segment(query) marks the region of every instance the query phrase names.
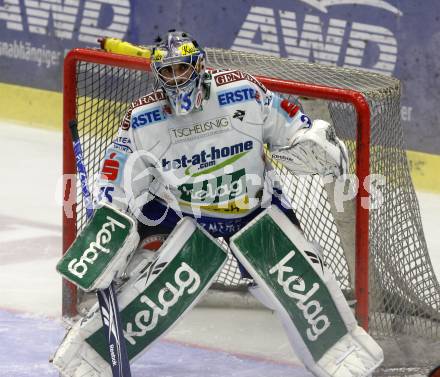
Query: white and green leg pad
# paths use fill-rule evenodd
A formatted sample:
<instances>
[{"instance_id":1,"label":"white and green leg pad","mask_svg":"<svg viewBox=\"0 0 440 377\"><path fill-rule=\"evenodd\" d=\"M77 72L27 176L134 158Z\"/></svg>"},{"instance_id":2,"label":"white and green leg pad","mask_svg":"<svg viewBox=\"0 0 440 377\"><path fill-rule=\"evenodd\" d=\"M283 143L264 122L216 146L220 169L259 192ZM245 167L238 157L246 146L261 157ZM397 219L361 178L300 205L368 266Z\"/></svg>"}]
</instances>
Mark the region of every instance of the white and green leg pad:
<instances>
[{"instance_id":1,"label":"white and green leg pad","mask_svg":"<svg viewBox=\"0 0 440 377\"><path fill-rule=\"evenodd\" d=\"M216 240L189 218L185 217L178 224L158 252L158 257L137 276L133 276L121 287L118 298L123 328L129 358L131 361L168 330L189 310L193 307L212 283L227 260L227 253ZM53 363L65 376L74 377L79 376L104 377L111 376L107 349L98 308L94 307L87 316L72 327L55 355Z\"/></svg>"},{"instance_id":2,"label":"white and green leg pad","mask_svg":"<svg viewBox=\"0 0 440 377\"><path fill-rule=\"evenodd\" d=\"M368 376L383 362L383 352L379 346L357 323L335 279L323 263L313 244L307 241L299 228L294 225L279 209L271 207L258 216L244 228L231 238L231 247L235 255L254 279L261 289L266 304L275 310L282 322L294 351L302 360L307 369L318 377L359 377Z\"/></svg>"}]
</instances>

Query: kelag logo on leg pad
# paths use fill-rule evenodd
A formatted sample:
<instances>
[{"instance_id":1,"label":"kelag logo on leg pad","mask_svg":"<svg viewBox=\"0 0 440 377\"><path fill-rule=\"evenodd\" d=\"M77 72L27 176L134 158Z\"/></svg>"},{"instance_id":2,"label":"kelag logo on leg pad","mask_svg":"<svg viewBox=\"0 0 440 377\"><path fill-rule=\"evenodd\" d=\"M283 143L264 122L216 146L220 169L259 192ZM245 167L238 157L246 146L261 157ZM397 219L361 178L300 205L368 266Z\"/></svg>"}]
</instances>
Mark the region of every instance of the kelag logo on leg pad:
<instances>
[{"instance_id":1,"label":"kelag logo on leg pad","mask_svg":"<svg viewBox=\"0 0 440 377\"><path fill-rule=\"evenodd\" d=\"M315 341L329 328L330 324L329 318L323 312L323 308L320 302L313 295L319 290L320 286L317 282L313 283L311 287L306 287L304 280L299 276L293 274L293 268L286 265L295 255L295 251L291 250L283 259L269 270L270 274L277 274L277 282L283 289L286 295L296 300L296 306L302 311L304 319L308 322L309 326L306 331L307 337L310 341Z\"/></svg>"}]
</instances>

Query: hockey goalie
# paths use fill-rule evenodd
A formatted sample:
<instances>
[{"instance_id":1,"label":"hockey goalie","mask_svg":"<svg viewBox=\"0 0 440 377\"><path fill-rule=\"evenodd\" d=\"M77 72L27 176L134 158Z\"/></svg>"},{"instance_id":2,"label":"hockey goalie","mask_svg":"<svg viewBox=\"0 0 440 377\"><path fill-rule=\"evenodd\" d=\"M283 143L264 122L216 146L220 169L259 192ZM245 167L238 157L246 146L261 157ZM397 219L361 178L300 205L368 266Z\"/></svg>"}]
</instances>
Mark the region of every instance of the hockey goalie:
<instances>
[{"instance_id":1,"label":"hockey goalie","mask_svg":"<svg viewBox=\"0 0 440 377\"><path fill-rule=\"evenodd\" d=\"M322 261L319 248L304 237L294 213L277 182L273 164L282 164L295 175L316 174L338 178L347 173L348 156L344 143L336 137L333 127L325 121L310 119L299 106L268 90L251 75L235 70L212 71L207 69L205 52L188 33L172 30L157 41L151 52L151 68L156 80L155 90L132 103L123 119L117 136L107 150L102 163L93 225L86 226L79 237L95 240L80 258L72 259L67 266L76 284L88 291L106 288L113 280L116 284L124 334L129 360L134 360L196 304L213 281L226 260L226 253L218 238L225 240L238 261L242 275L254 279L249 291L267 307L276 312L284 327L292 347L307 369L316 376L329 377L369 376L383 361L383 352L376 342L358 325L335 279ZM56 353L53 362L63 376L111 377L110 360L105 350L101 319L97 305L70 329ZM121 238L118 252L110 258L105 243L111 238ZM271 151L274 163L265 158L265 145ZM99 215L102 219L100 225L95 224Z\"/></svg>"}]
</instances>

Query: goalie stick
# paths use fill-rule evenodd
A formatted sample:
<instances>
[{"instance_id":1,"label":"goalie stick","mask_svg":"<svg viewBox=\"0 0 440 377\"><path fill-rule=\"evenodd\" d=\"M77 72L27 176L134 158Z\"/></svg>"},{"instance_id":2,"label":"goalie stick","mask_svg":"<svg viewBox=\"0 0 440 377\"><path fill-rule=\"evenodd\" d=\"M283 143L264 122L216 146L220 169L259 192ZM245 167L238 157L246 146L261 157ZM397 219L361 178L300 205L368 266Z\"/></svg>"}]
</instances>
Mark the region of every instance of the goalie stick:
<instances>
[{"instance_id":1,"label":"goalie stick","mask_svg":"<svg viewBox=\"0 0 440 377\"><path fill-rule=\"evenodd\" d=\"M106 289L98 290L97 294L102 320L110 358L110 363L113 377L131 377L131 373L122 326L117 300L113 283ZM91 196L87 182L87 172L83 160L82 150L78 132L76 119L69 122L72 138L74 154L78 173L80 178L81 186L86 209L86 216L88 220L93 215L93 205Z\"/></svg>"}]
</instances>

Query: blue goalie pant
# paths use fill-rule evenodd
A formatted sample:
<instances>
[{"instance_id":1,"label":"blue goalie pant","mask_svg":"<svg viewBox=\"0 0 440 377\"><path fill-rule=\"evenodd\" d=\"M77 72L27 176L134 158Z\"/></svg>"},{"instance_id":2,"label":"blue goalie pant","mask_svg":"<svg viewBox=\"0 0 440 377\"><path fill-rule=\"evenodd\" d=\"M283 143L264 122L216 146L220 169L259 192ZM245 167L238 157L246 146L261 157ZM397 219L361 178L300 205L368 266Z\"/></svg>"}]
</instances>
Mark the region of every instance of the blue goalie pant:
<instances>
[{"instance_id":1,"label":"blue goalie pant","mask_svg":"<svg viewBox=\"0 0 440 377\"><path fill-rule=\"evenodd\" d=\"M141 209L144 216L153 221L157 221L163 217L161 223L155 226L149 226L139 222L138 226L138 230L141 240L157 235L166 236L172 231L181 218L172 208L167 207L157 200L152 200ZM230 237L240 230L265 209L260 207L248 215L241 218L230 219L202 216L195 218L198 223L214 237L218 238L221 237L229 244ZM286 205L287 201L282 196L281 189L273 188L274 192L271 198L270 204L280 209L289 219L293 223L300 228L300 224L293 210ZM250 279L251 277L241 263L237 259L237 262L242 278ZM184 214L184 216L192 216L189 214Z\"/></svg>"}]
</instances>

